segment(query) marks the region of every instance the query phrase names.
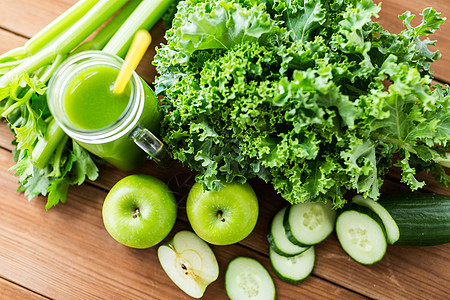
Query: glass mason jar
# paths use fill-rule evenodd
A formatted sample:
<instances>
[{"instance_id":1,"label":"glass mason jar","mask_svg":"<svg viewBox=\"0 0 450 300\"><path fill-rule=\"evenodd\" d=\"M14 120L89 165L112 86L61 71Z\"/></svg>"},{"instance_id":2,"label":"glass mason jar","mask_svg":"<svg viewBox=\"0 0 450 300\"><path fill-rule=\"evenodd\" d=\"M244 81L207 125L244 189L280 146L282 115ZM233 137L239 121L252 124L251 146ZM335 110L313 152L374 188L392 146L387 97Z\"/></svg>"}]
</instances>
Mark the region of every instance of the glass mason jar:
<instances>
[{"instance_id":1,"label":"glass mason jar","mask_svg":"<svg viewBox=\"0 0 450 300\"><path fill-rule=\"evenodd\" d=\"M48 90L48 106L56 121L63 131L87 150L122 170L130 170L136 167L148 158L148 155L164 167L169 165L171 159L166 149L158 138L161 118L160 104L153 90L134 72L130 81L131 92L126 108L117 120L102 128L89 130L75 126L68 116L65 102L69 88L80 73L104 67L120 70L124 62L120 57L99 51L85 51L68 58L55 72L49 83ZM97 92L93 89L92 93Z\"/></svg>"}]
</instances>

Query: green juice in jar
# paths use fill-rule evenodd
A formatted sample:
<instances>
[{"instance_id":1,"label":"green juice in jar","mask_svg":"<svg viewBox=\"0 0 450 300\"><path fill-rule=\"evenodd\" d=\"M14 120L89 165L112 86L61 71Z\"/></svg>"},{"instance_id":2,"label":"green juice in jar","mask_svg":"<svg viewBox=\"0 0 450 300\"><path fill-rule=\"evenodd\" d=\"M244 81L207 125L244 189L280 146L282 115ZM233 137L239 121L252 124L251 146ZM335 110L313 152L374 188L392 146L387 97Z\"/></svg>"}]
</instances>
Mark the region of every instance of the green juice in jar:
<instances>
[{"instance_id":1,"label":"green juice in jar","mask_svg":"<svg viewBox=\"0 0 450 300\"><path fill-rule=\"evenodd\" d=\"M90 132L99 132L118 125L122 119L131 117L127 112L132 109L133 86L129 82L122 94L113 94L113 87L120 69L105 65L98 65L83 69L75 75L67 86L63 95L64 110L71 125L75 130ZM86 143L78 141L83 147L119 168L125 170L130 170L136 167L146 159L147 154L128 138L127 133L117 139L104 143ZM159 135L159 124L161 119L160 106L155 94L144 81L140 78L144 91L144 105L141 115L134 116L140 119L138 123L155 134Z\"/></svg>"},{"instance_id":2,"label":"green juice in jar","mask_svg":"<svg viewBox=\"0 0 450 300\"><path fill-rule=\"evenodd\" d=\"M131 92L129 82L123 94L113 94L113 88L114 82L117 77L118 70L107 67L96 67L96 68L84 70L77 75L69 85L65 95L65 110L68 118L76 128L83 130L96 130L104 128L118 120L125 110L129 102Z\"/></svg>"}]
</instances>

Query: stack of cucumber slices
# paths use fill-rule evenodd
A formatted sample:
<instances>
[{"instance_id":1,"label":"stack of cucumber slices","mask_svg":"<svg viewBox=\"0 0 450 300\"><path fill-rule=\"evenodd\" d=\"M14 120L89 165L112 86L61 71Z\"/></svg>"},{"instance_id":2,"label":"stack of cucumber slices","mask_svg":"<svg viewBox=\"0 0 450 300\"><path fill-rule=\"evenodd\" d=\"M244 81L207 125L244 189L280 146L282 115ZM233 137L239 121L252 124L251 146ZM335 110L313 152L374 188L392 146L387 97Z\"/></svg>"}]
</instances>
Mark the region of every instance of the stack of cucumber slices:
<instances>
[{"instance_id":1,"label":"stack of cucumber slices","mask_svg":"<svg viewBox=\"0 0 450 300\"><path fill-rule=\"evenodd\" d=\"M407 194L383 194L377 202L358 195L353 198L351 203L342 210L336 221L336 232L339 242L346 253L359 263L369 265L380 261L384 256L388 245L403 245L420 246L444 244L450 242L450 196L431 194L411 193Z\"/></svg>"},{"instance_id":2,"label":"stack of cucumber slices","mask_svg":"<svg viewBox=\"0 0 450 300\"><path fill-rule=\"evenodd\" d=\"M329 236L335 228L337 237L343 249L351 258L360 263L366 265L374 264L383 258L389 245L410 245L415 246L436 245L450 242L450 196L431 194L411 193L407 194L384 194L376 201L359 196L353 197L352 201L342 209L338 211L332 208L330 201L326 204L319 202L307 202L284 207L274 215L267 236L270 247L269 254L273 269L279 278L287 282L296 284L306 279L313 270L315 259L314 246Z\"/></svg>"},{"instance_id":3,"label":"stack of cucumber slices","mask_svg":"<svg viewBox=\"0 0 450 300\"><path fill-rule=\"evenodd\" d=\"M272 220L267 236L270 247L269 254L271 263L274 271L280 279L290 283L296 284L306 279L312 271L315 263L315 252L314 245L320 243L332 233L334 228L336 216L336 210L333 210L330 203L314 202L309 202L299 203L292 206L286 206L276 213Z\"/></svg>"}]
</instances>

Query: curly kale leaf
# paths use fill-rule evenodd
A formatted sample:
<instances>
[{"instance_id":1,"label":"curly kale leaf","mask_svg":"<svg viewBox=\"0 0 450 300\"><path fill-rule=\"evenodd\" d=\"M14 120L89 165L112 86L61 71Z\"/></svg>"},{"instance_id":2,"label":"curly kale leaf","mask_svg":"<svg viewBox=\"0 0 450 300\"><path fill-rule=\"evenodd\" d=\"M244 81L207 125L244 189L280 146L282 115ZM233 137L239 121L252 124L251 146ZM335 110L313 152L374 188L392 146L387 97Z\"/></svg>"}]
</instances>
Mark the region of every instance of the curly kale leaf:
<instances>
[{"instance_id":1,"label":"curly kale leaf","mask_svg":"<svg viewBox=\"0 0 450 300\"><path fill-rule=\"evenodd\" d=\"M248 41L255 42L274 33L275 25L269 14L262 9L266 6L262 3L256 6L245 7L240 4L226 1L218 1L211 3L199 3L190 9L182 10L174 21L174 29L172 33L179 44L179 50L185 52L188 57L195 51L206 49L229 49L236 45Z\"/></svg>"},{"instance_id":2,"label":"curly kale leaf","mask_svg":"<svg viewBox=\"0 0 450 300\"><path fill-rule=\"evenodd\" d=\"M294 41L305 41L310 40L312 35L312 31L318 28L323 25L326 19L325 9L323 7L320 1L309 0L305 0L303 5L294 5L297 3L288 3L283 13L283 18L287 27L290 31L291 39Z\"/></svg>"},{"instance_id":3,"label":"curly kale leaf","mask_svg":"<svg viewBox=\"0 0 450 300\"><path fill-rule=\"evenodd\" d=\"M415 173L421 170L433 172L443 184L450 182L441 165L448 165L449 107L448 86L432 86L431 77L426 68L428 62L438 58L420 48L429 46L426 42L417 46L422 37L438 29L443 20L432 10L424 10L422 25L411 28L409 15L405 24L408 28L399 35L390 34L374 21L381 7L368 0L296 1L269 0L261 2L254 0L188 0L180 2L172 27L166 34L167 44L158 49L154 62L160 75L155 82L157 91L166 96L162 101L164 113L162 136L176 159L198 172L196 179L209 189L219 190L224 182L243 182L255 176L273 184L274 188L291 204L312 199L316 201L333 201L335 208L345 204L344 194L350 189L377 200L384 176L392 165L392 158L396 153L401 157L396 163L403 171L402 180L415 190L424 184L415 179Z\"/></svg>"}]
</instances>

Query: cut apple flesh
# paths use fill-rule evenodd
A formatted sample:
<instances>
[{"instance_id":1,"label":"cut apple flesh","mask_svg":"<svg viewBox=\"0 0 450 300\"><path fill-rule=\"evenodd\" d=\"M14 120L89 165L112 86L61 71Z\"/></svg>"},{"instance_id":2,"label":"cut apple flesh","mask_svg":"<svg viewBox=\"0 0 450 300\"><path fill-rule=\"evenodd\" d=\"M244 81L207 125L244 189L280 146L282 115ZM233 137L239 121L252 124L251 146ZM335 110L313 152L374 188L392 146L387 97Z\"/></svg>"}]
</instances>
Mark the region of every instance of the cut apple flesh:
<instances>
[{"instance_id":1,"label":"cut apple flesh","mask_svg":"<svg viewBox=\"0 0 450 300\"><path fill-rule=\"evenodd\" d=\"M194 233L187 231L181 231L175 235L173 239L166 244L159 247L158 252L158 258L164 270L174 283L187 294L195 298L201 298L207 286L212 282L217 279L219 272L218 264L215 256L210 247Z\"/></svg>"},{"instance_id":2,"label":"cut apple flesh","mask_svg":"<svg viewBox=\"0 0 450 300\"><path fill-rule=\"evenodd\" d=\"M176 254L176 258L175 267L180 274L180 276L188 276L194 279L198 278L200 274L200 270L202 269L202 259L200 255L196 251L192 250L186 250L181 253L177 254L174 248Z\"/></svg>"}]
</instances>

